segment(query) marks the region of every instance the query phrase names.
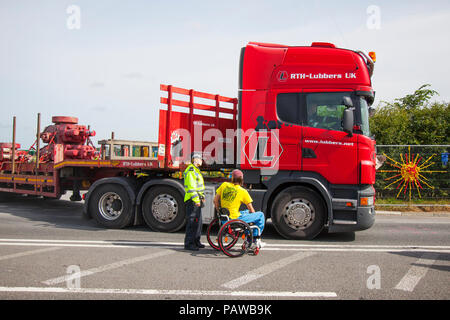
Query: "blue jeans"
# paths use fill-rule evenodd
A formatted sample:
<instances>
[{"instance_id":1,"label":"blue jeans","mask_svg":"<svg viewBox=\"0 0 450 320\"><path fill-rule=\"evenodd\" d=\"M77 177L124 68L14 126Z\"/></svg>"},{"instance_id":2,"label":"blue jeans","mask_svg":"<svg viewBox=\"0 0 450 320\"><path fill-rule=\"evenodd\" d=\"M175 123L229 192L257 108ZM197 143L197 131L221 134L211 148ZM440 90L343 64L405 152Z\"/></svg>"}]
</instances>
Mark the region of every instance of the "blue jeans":
<instances>
[{"instance_id":1,"label":"blue jeans","mask_svg":"<svg viewBox=\"0 0 450 320\"><path fill-rule=\"evenodd\" d=\"M262 234L264 228L265 222L265 217L263 212L259 211L253 213L249 213L249 210L242 210L244 211L240 211L240 216L237 218L247 223L253 223L260 228L260 230L261 234L258 234L258 229L254 228L253 231L253 235L254 237Z\"/></svg>"}]
</instances>

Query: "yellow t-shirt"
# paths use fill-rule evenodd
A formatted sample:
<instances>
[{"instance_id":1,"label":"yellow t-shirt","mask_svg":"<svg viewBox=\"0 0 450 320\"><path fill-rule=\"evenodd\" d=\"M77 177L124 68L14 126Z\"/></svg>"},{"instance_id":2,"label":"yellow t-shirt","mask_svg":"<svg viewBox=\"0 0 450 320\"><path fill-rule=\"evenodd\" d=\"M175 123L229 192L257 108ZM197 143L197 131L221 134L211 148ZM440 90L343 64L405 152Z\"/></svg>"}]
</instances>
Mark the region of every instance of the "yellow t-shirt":
<instances>
[{"instance_id":1,"label":"yellow t-shirt","mask_svg":"<svg viewBox=\"0 0 450 320\"><path fill-rule=\"evenodd\" d=\"M239 210L241 203L248 204L253 202L252 198L247 191L239 185L227 182L224 182L216 191L217 194L220 195L220 203L221 207L228 209L230 213L230 219L237 219L240 215Z\"/></svg>"}]
</instances>

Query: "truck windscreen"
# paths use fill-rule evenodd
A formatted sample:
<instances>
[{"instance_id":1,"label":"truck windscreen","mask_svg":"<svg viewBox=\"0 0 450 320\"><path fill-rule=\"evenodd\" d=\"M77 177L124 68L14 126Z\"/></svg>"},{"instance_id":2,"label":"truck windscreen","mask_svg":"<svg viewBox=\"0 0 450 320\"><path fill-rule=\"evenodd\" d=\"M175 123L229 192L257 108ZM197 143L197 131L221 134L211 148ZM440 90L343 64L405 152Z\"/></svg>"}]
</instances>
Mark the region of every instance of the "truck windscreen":
<instances>
[{"instance_id":1,"label":"truck windscreen","mask_svg":"<svg viewBox=\"0 0 450 320\"><path fill-rule=\"evenodd\" d=\"M370 136L369 123L369 113L367 101L363 97L354 95L350 92L315 92L313 93L279 93L277 96L277 113L280 120L286 123L304 125L310 127L332 130L343 131L342 124L343 113L346 107L343 103L344 96L350 97L356 110L355 115L355 124L360 125L360 132L355 132ZM357 111L360 107L361 111ZM361 118L359 121L359 113Z\"/></svg>"},{"instance_id":2,"label":"truck windscreen","mask_svg":"<svg viewBox=\"0 0 450 320\"><path fill-rule=\"evenodd\" d=\"M369 117L369 107L367 102L365 98L361 97L358 99L360 100L361 118L361 128L362 134L368 137L370 136Z\"/></svg>"}]
</instances>

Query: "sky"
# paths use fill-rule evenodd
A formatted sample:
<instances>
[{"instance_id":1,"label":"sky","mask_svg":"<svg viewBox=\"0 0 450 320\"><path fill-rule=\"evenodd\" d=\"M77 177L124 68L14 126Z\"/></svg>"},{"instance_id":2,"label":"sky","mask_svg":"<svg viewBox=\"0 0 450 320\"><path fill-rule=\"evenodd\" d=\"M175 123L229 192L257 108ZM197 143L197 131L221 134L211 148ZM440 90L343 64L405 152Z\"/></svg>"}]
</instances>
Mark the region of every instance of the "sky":
<instances>
[{"instance_id":1,"label":"sky","mask_svg":"<svg viewBox=\"0 0 450 320\"><path fill-rule=\"evenodd\" d=\"M93 142L110 137L113 130L117 139L157 141L159 101L161 83L232 97L238 96L238 66L240 49L251 41L296 45L309 45L314 41L331 42L342 48L376 52L377 58L372 83L376 94L375 107L382 101L391 101L413 92L423 84L428 84L440 94L433 99L437 101L450 101L450 86L447 78L450 73L450 43L448 33L450 29L450 1L305 1L293 0L226 1L86 0L0 0L0 142L12 141L12 117L17 116L17 141L26 149L35 141L37 112L41 113L41 127L51 124L51 116L78 116L80 124L89 125L98 133Z\"/></svg>"}]
</instances>

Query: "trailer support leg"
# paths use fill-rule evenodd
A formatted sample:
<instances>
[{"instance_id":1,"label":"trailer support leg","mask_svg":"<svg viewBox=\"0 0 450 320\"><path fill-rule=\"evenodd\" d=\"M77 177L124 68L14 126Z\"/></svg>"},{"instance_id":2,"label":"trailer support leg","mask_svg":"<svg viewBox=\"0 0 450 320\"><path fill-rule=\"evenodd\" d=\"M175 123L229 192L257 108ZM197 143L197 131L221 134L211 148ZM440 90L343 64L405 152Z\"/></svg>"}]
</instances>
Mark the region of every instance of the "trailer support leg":
<instances>
[{"instance_id":1,"label":"trailer support leg","mask_svg":"<svg viewBox=\"0 0 450 320\"><path fill-rule=\"evenodd\" d=\"M73 183L73 193L71 197L70 198L71 201L81 201L82 199L82 198L80 194L80 182L79 180L75 180Z\"/></svg>"}]
</instances>

